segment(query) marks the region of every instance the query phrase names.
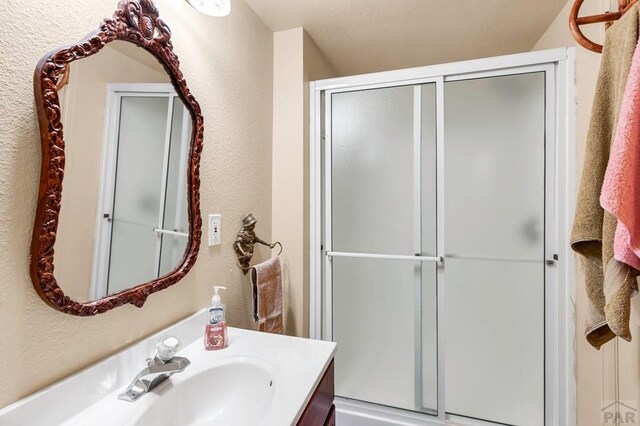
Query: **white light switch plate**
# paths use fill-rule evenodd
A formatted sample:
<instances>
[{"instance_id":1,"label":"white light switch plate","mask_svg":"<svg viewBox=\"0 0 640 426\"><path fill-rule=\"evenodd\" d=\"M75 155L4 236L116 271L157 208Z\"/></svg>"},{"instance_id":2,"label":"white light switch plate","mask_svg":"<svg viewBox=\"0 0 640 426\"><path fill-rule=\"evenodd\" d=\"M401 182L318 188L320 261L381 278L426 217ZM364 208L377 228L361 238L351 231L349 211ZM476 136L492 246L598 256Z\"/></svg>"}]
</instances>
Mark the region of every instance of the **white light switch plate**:
<instances>
[{"instance_id":1,"label":"white light switch plate","mask_svg":"<svg viewBox=\"0 0 640 426\"><path fill-rule=\"evenodd\" d=\"M212 246L221 245L221 214L210 214L208 217L208 245Z\"/></svg>"}]
</instances>

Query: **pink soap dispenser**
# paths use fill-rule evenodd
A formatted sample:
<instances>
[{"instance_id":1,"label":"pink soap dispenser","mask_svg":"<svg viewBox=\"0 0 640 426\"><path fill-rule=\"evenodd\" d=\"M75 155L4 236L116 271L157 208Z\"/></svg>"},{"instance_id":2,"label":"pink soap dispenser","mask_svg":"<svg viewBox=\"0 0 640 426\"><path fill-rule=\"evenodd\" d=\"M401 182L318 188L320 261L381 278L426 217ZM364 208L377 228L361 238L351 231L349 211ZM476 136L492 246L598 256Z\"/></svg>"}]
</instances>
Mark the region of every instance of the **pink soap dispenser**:
<instances>
[{"instance_id":1,"label":"pink soap dispenser","mask_svg":"<svg viewBox=\"0 0 640 426\"><path fill-rule=\"evenodd\" d=\"M208 322L205 329L204 340L204 345L206 350L217 350L225 348L228 346L228 342L227 329L225 317L225 306L222 302L219 293L219 289L226 290L226 287L218 286L214 286L214 293L211 300L212 304L208 311Z\"/></svg>"}]
</instances>

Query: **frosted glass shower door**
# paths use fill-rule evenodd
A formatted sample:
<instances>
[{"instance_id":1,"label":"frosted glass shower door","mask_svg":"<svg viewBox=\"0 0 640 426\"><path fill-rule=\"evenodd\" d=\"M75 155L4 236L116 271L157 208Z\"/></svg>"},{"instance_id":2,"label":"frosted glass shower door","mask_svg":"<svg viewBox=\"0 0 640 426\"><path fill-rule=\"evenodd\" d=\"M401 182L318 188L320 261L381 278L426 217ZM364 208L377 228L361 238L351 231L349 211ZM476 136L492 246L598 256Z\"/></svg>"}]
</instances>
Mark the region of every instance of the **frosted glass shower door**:
<instances>
[{"instance_id":1,"label":"frosted glass shower door","mask_svg":"<svg viewBox=\"0 0 640 426\"><path fill-rule=\"evenodd\" d=\"M331 135L326 154L330 159L331 190L329 195L331 232L329 248L332 289L332 337L340 347L336 357L336 395L416 411L435 413L437 408L436 291L435 139L435 84L418 85L338 93L331 95Z\"/></svg>"},{"instance_id":2,"label":"frosted glass shower door","mask_svg":"<svg viewBox=\"0 0 640 426\"><path fill-rule=\"evenodd\" d=\"M559 220L569 208L560 198L571 181L560 172L566 162L564 108L558 99L566 90L555 63L512 64L510 59L464 63L316 82L313 106L320 112L313 121L316 165L311 186L319 192L312 198L316 214L313 245L315 282L322 283L314 294L312 335L338 343L335 366L336 412L347 424L377 416L390 424L434 423L475 425L498 424L525 426L558 425L563 369L560 340L571 334L563 323L571 310L563 293L565 220Z\"/></svg>"},{"instance_id":3,"label":"frosted glass shower door","mask_svg":"<svg viewBox=\"0 0 640 426\"><path fill-rule=\"evenodd\" d=\"M172 234L161 234L161 241L159 277L172 271L182 258L186 250L188 239L187 235L188 231L187 179L186 172L188 161L189 140L191 133L191 121L187 110L179 98L175 97L173 101L173 107L169 150L166 167L166 182L162 229L180 233L180 235Z\"/></svg>"},{"instance_id":4,"label":"frosted glass shower door","mask_svg":"<svg viewBox=\"0 0 640 426\"><path fill-rule=\"evenodd\" d=\"M107 256L107 295L129 288L131 284L148 282L172 271L184 255L188 241L187 170L189 142L191 133L191 121L187 110L180 99L173 94L149 96L140 93L121 95L119 102L116 154L114 159L115 179L113 191L104 196L113 198L112 215L106 217L111 222Z\"/></svg>"},{"instance_id":5,"label":"frosted glass shower door","mask_svg":"<svg viewBox=\"0 0 640 426\"><path fill-rule=\"evenodd\" d=\"M169 105L166 97L123 96L120 105L120 120L112 221L108 281L108 293L114 293L130 287L132 283L145 283L157 277L156 250L157 236L152 230L157 226L161 200L160 183L163 179L164 146L166 137L167 117ZM138 182L136 186L127 183L133 181Z\"/></svg>"},{"instance_id":6,"label":"frosted glass shower door","mask_svg":"<svg viewBox=\"0 0 640 426\"><path fill-rule=\"evenodd\" d=\"M445 217L444 222L445 278L445 405L448 413L508 424L533 426L544 424L545 270L545 72L532 73L447 82L444 86L445 125L444 172Z\"/></svg>"}]
</instances>

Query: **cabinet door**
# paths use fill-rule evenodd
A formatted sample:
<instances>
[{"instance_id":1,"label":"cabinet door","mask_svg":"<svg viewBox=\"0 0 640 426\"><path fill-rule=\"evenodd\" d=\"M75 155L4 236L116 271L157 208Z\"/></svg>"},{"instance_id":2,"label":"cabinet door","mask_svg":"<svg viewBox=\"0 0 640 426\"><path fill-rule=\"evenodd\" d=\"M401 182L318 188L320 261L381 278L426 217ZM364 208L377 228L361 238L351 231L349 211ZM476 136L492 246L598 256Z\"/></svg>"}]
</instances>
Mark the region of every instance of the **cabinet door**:
<instances>
[{"instance_id":1,"label":"cabinet door","mask_svg":"<svg viewBox=\"0 0 640 426\"><path fill-rule=\"evenodd\" d=\"M328 416L324 426L335 426L335 405L332 405L331 409Z\"/></svg>"},{"instance_id":2,"label":"cabinet door","mask_svg":"<svg viewBox=\"0 0 640 426\"><path fill-rule=\"evenodd\" d=\"M299 426L315 426L327 424L328 419L333 408L334 394L334 362L332 360L323 377L314 392L301 417L297 424Z\"/></svg>"}]
</instances>

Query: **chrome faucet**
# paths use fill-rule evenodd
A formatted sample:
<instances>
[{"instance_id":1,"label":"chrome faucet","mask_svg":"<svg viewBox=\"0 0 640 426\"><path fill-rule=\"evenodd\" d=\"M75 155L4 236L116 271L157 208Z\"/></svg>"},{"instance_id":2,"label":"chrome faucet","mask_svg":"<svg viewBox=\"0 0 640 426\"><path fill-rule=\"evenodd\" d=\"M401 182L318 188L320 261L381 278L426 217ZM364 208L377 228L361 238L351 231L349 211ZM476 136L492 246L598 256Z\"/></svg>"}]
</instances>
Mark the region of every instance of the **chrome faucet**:
<instances>
[{"instance_id":1,"label":"chrome faucet","mask_svg":"<svg viewBox=\"0 0 640 426\"><path fill-rule=\"evenodd\" d=\"M164 337L156 345L156 356L147 360L148 367L142 370L134 379L124 392L118 396L119 399L132 402L137 400L174 374L184 371L190 362L187 358L174 356L181 347L181 343L176 337Z\"/></svg>"}]
</instances>

